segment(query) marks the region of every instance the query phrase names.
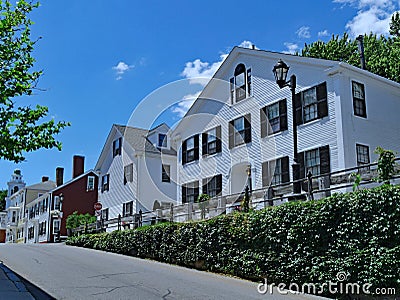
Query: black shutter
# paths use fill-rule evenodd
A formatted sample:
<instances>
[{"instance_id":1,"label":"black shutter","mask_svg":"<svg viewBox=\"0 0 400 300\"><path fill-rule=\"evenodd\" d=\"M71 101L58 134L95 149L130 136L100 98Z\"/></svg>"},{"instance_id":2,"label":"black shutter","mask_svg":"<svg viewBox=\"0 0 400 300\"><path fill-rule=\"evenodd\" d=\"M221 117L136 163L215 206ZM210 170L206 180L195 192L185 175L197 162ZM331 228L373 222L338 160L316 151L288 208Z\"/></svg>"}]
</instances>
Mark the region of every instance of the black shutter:
<instances>
[{"instance_id":1,"label":"black shutter","mask_svg":"<svg viewBox=\"0 0 400 300\"><path fill-rule=\"evenodd\" d=\"M319 148L320 160L320 174L325 174L330 173L330 156L329 145L327 145Z\"/></svg>"},{"instance_id":2,"label":"black shutter","mask_svg":"<svg viewBox=\"0 0 400 300\"><path fill-rule=\"evenodd\" d=\"M182 146L182 163L183 165L186 164L187 150L187 145L186 141L187 140L183 141Z\"/></svg>"},{"instance_id":3,"label":"black shutter","mask_svg":"<svg viewBox=\"0 0 400 300\"><path fill-rule=\"evenodd\" d=\"M117 156L116 155L116 141L113 141L113 151L112 149L113 153L113 157Z\"/></svg>"},{"instance_id":4,"label":"black shutter","mask_svg":"<svg viewBox=\"0 0 400 300\"><path fill-rule=\"evenodd\" d=\"M300 177L299 175L300 179L306 178L305 177L305 162L304 160L305 152L299 152L297 158L297 162L299 163L300 167Z\"/></svg>"},{"instance_id":5,"label":"black shutter","mask_svg":"<svg viewBox=\"0 0 400 300\"><path fill-rule=\"evenodd\" d=\"M250 68L248 69L247 70L247 89L248 97L252 96L251 95L251 68Z\"/></svg>"},{"instance_id":6,"label":"black shutter","mask_svg":"<svg viewBox=\"0 0 400 300\"><path fill-rule=\"evenodd\" d=\"M207 194L208 196L208 186L207 184L209 180L208 178L203 178L202 181L202 194Z\"/></svg>"},{"instance_id":7,"label":"black shutter","mask_svg":"<svg viewBox=\"0 0 400 300\"><path fill-rule=\"evenodd\" d=\"M119 145L118 154L121 155L122 151L122 137L120 137L119 140Z\"/></svg>"},{"instance_id":8,"label":"black shutter","mask_svg":"<svg viewBox=\"0 0 400 300\"><path fill-rule=\"evenodd\" d=\"M123 202L123 207L122 214L123 218L125 215L125 211L126 213L125 208L126 206Z\"/></svg>"},{"instance_id":9,"label":"black shutter","mask_svg":"<svg viewBox=\"0 0 400 300\"><path fill-rule=\"evenodd\" d=\"M286 183L290 181L289 174L289 158L290 157L286 156L282 158L281 159L281 163L282 179L282 183Z\"/></svg>"},{"instance_id":10,"label":"black shutter","mask_svg":"<svg viewBox=\"0 0 400 300\"><path fill-rule=\"evenodd\" d=\"M107 174L107 189L105 190L109 191L110 181L110 176L111 175Z\"/></svg>"},{"instance_id":11,"label":"black shutter","mask_svg":"<svg viewBox=\"0 0 400 300\"><path fill-rule=\"evenodd\" d=\"M199 134L198 134L194 136L194 160L198 160L199 158Z\"/></svg>"},{"instance_id":12,"label":"black shutter","mask_svg":"<svg viewBox=\"0 0 400 300\"><path fill-rule=\"evenodd\" d=\"M104 174L101 179L101 191L103 194L104 190Z\"/></svg>"},{"instance_id":13,"label":"black shutter","mask_svg":"<svg viewBox=\"0 0 400 300\"><path fill-rule=\"evenodd\" d=\"M234 146L234 137L235 131L234 124L234 120L232 120L231 122L230 120L228 127L229 125L228 131L229 129L229 149L232 149Z\"/></svg>"},{"instance_id":14,"label":"black shutter","mask_svg":"<svg viewBox=\"0 0 400 300\"><path fill-rule=\"evenodd\" d=\"M200 182L196 181L194 187L194 202L198 202L199 190L199 183Z\"/></svg>"},{"instance_id":15,"label":"black shutter","mask_svg":"<svg viewBox=\"0 0 400 300\"><path fill-rule=\"evenodd\" d=\"M186 203L186 186L184 185L182 185L182 203Z\"/></svg>"},{"instance_id":16,"label":"black shutter","mask_svg":"<svg viewBox=\"0 0 400 300\"><path fill-rule=\"evenodd\" d=\"M280 101L279 100L279 105L280 123L280 131L283 131L288 129L287 118L287 101L288 100L284 99Z\"/></svg>"},{"instance_id":17,"label":"black shutter","mask_svg":"<svg viewBox=\"0 0 400 300\"><path fill-rule=\"evenodd\" d=\"M222 174L220 174L216 176L216 180L217 192L217 196L219 196L222 192Z\"/></svg>"},{"instance_id":18,"label":"black shutter","mask_svg":"<svg viewBox=\"0 0 400 300\"><path fill-rule=\"evenodd\" d=\"M131 201L130 204L130 209L129 214L132 215L133 213L133 201Z\"/></svg>"},{"instance_id":19,"label":"black shutter","mask_svg":"<svg viewBox=\"0 0 400 300\"><path fill-rule=\"evenodd\" d=\"M234 102L234 77L230 78L230 90L231 100L231 104L235 103Z\"/></svg>"},{"instance_id":20,"label":"black shutter","mask_svg":"<svg viewBox=\"0 0 400 300\"><path fill-rule=\"evenodd\" d=\"M126 185L127 181L127 166L125 166L124 169L124 185Z\"/></svg>"},{"instance_id":21,"label":"black shutter","mask_svg":"<svg viewBox=\"0 0 400 300\"><path fill-rule=\"evenodd\" d=\"M299 93L295 95L295 105L296 121L296 125L298 125L303 124L302 111L303 107L302 106L301 93Z\"/></svg>"},{"instance_id":22,"label":"black shutter","mask_svg":"<svg viewBox=\"0 0 400 300\"><path fill-rule=\"evenodd\" d=\"M246 143L250 143L251 141L251 114L247 114L244 118L245 133L244 142Z\"/></svg>"},{"instance_id":23,"label":"black shutter","mask_svg":"<svg viewBox=\"0 0 400 300\"><path fill-rule=\"evenodd\" d=\"M262 162L262 186L265 187L269 185L268 182L268 162L264 162L263 164Z\"/></svg>"},{"instance_id":24,"label":"black shutter","mask_svg":"<svg viewBox=\"0 0 400 300\"><path fill-rule=\"evenodd\" d=\"M317 104L317 108L318 118L322 118L326 116L328 116L327 94L327 89L326 82L324 82L316 87Z\"/></svg>"},{"instance_id":25,"label":"black shutter","mask_svg":"<svg viewBox=\"0 0 400 300\"><path fill-rule=\"evenodd\" d=\"M221 135L221 126L217 126L216 129L216 151L217 153L222 152L222 148Z\"/></svg>"},{"instance_id":26,"label":"black shutter","mask_svg":"<svg viewBox=\"0 0 400 300\"><path fill-rule=\"evenodd\" d=\"M206 133L202 133L202 154L203 156L207 154L208 152L207 141L208 143L208 134Z\"/></svg>"},{"instance_id":27,"label":"black shutter","mask_svg":"<svg viewBox=\"0 0 400 300\"><path fill-rule=\"evenodd\" d=\"M263 107L265 108L260 109L260 118L261 134L261 138L266 137L267 135L267 125L268 127L266 112L267 107Z\"/></svg>"}]
</instances>

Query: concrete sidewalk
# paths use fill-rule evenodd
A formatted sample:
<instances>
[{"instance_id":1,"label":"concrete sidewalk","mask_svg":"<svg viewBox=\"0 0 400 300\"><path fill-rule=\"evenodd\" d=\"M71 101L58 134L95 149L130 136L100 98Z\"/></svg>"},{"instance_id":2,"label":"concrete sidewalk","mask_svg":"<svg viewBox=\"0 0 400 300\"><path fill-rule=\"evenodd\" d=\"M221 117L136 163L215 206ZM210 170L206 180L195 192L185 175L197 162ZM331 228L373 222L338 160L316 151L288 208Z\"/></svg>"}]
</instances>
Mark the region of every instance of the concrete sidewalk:
<instances>
[{"instance_id":1,"label":"concrete sidewalk","mask_svg":"<svg viewBox=\"0 0 400 300\"><path fill-rule=\"evenodd\" d=\"M23 283L18 276L17 276L0 261L0 300L18 299L35 299L28 291Z\"/></svg>"}]
</instances>

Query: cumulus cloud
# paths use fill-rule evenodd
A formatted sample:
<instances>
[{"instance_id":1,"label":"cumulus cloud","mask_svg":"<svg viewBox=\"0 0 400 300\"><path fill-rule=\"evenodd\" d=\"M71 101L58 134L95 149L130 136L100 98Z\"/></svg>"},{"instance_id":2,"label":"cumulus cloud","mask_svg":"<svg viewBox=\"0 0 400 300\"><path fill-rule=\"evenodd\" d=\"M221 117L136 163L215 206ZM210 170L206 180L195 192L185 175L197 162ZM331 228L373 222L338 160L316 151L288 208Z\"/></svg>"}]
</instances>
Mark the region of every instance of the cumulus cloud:
<instances>
[{"instance_id":1,"label":"cumulus cloud","mask_svg":"<svg viewBox=\"0 0 400 300\"><path fill-rule=\"evenodd\" d=\"M221 53L218 61L212 63L203 61L199 58L192 61L186 63L184 69L181 73L181 77L182 76L190 80L191 83L197 83L205 86L221 65L228 55L228 53ZM246 40L239 44L239 47L252 48L253 43ZM255 49L259 49L256 46Z\"/></svg>"},{"instance_id":2,"label":"cumulus cloud","mask_svg":"<svg viewBox=\"0 0 400 300\"><path fill-rule=\"evenodd\" d=\"M181 101L177 103L174 107L171 108L171 111L176 114L177 114L178 117L182 118L187 112L193 104L201 92L200 90L199 92L198 92L194 94L189 94L183 97Z\"/></svg>"},{"instance_id":3,"label":"cumulus cloud","mask_svg":"<svg viewBox=\"0 0 400 300\"><path fill-rule=\"evenodd\" d=\"M394 0L334 0L333 3L340 3L344 5L349 5L357 8L358 10L356 16L346 24L346 29L349 31L350 35L354 37L361 34L368 34L371 32L380 35L380 34L387 35L389 32L389 25L391 16L399 7L399 2Z\"/></svg>"},{"instance_id":4,"label":"cumulus cloud","mask_svg":"<svg viewBox=\"0 0 400 300\"><path fill-rule=\"evenodd\" d=\"M297 34L299 38L310 38L311 36L310 31L310 27L306 26L303 26L299 28L296 32L296 34Z\"/></svg>"},{"instance_id":5,"label":"cumulus cloud","mask_svg":"<svg viewBox=\"0 0 400 300\"><path fill-rule=\"evenodd\" d=\"M297 44L288 42L286 42L284 43L285 47L289 50L283 51L283 53L290 54L294 54L299 48L299 46Z\"/></svg>"},{"instance_id":6,"label":"cumulus cloud","mask_svg":"<svg viewBox=\"0 0 400 300\"><path fill-rule=\"evenodd\" d=\"M327 36L329 35L328 30L324 29L326 30L320 31L318 33L318 37L322 37Z\"/></svg>"},{"instance_id":7,"label":"cumulus cloud","mask_svg":"<svg viewBox=\"0 0 400 300\"><path fill-rule=\"evenodd\" d=\"M125 73L134 67L133 65L129 65L124 62L121 61L115 66L111 68L116 71L116 76L117 74L116 80L118 80L122 79L123 74Z\"/></svg>"}]
</instances>

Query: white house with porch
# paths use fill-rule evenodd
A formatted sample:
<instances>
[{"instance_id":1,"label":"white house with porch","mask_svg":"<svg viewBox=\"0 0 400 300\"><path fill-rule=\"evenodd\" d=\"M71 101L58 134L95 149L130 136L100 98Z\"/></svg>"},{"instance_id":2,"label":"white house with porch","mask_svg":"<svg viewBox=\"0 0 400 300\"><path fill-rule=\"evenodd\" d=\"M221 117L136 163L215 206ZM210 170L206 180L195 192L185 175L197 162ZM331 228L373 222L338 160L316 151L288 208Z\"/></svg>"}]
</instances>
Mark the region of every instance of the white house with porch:
<instances>
[{"instance_id":1,"label":"white house with porch","mask_svg":"<svg viewBox=\"0 0 400 300\"><path fill-rule=\"evenodd\" d=\"M400 108L400 84L345 63L252 49L235 47L226 59L184 117L172 133L173 147L178 150L177 163L177 203L186 203L196 201L199 194L220 195L226 196L243 192L247 185L254 191L264 191L271 185L278 185L292 180L293 148L293 112L297 115L298 161L300 165L300 177L305 179L308 171L316 175L368 164L376 159L374 149L378 146L400 152L400 124L397 119ZM297 78L296 94L293 108L290 88L279 88L271 71L280 59L290 66L289 74L295 74Z\"/></svg>"}]
</instances>

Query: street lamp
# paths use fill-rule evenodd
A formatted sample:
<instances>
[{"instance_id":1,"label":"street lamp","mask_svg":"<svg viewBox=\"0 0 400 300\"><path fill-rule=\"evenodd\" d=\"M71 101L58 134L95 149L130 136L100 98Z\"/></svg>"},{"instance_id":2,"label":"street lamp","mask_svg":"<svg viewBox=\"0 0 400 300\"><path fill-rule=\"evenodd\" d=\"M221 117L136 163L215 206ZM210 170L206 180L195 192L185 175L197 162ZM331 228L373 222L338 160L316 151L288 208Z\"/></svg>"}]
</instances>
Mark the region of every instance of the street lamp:
<instances>
[{"instance_id":1,"label":"street lamp","mask_svg":"<svg viewBox=\"0 0 400 300\"><path fill-rule=\"evenodd\" d=\"M288 74L289 66L284 62L280 59L274 67L273 71L276 81L276 82L281 89L286 86L289 87L292 93L292 108L293 142L293 157L294 157L292 166L293 180L293 194L301 194L300 173L300 166L298 162L297 137L297 129L296 114L295 99L296 95L295 91L296 87L296 75L292 74L289 81L286 80Z\"/></svg>"}]
</instances>

